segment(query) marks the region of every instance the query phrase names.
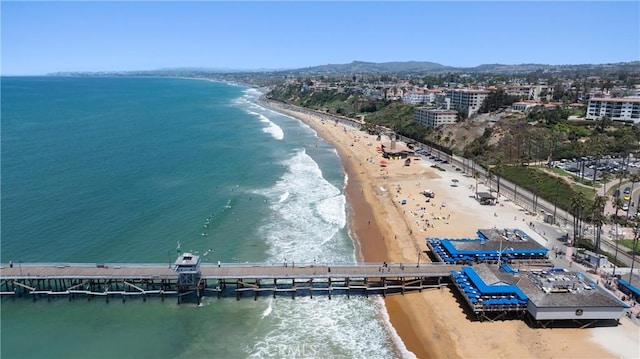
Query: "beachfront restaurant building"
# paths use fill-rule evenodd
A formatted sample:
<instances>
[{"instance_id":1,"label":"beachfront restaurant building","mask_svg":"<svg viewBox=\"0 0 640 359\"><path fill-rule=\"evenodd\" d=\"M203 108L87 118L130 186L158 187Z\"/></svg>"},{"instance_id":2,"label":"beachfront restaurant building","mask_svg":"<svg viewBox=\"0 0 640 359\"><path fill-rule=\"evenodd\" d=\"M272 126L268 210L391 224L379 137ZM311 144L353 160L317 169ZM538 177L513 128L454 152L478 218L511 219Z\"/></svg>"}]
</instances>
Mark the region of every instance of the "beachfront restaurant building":
<instances>
[{"instance_id":1,"label":"beachfront restaurant building","mask_svg":"<svg viewBox=\"0 0 640 359\"><path fill-rule=\"evenodd\" d=\"M487 265L472 266L463 266L460 272L452 271L451 276L454 284L479 320L482 321L486 319L493 321L508 316L524 317L528 301L527 296L515 285L502 281L493 274Z\"/></svg>"},{"instance_id":2,"label":"beachfront restaurant building","mask_svg":"<svg viewBox=\"0 0 640 359\"><path fill-rule=\"evenodd\" d=\"M532 319L545 328L553 325L554 321L571 321L582 327L594 326L598 321L618 321L630 307L609 292L608 292L580 273L568 271L562 268L553 268L545 271L528 271L525 276L518 280L518 286L529 299L527 307L527 311Z\"/></svg>"},{"instance_id":3,"label":"beachfront restaurant building","mask_svg":"<svg viewBox=\"0 0 640 359\"><path fill-rule=\"evenodd\" d=\"M382 157L388 159L405 159L411 156L415 156L415 151L409 148L405 145L394 140L391 140L388 145L381 144L380 149L381 147Z\"/></svg>"},{"instance_id":4,"label":"beachfront restaurant building","mask_svg":"<svg viewBox=\"0 0 640 359\"><path fill-rule=\"evenodd\" d=\"M603 321L616 324L629 307L613 295L601 288L579 273L566 271L562 268L552 268L548 270L513 271L506 265L496 265L481 264L473 266L463 266L460 272L452 271L452 280L463 297L480 321L487 319L491 321L506 317L526 318L541 327L548 328L557 321L568 322L579 327L588 327Z\"/></svg>"},{"instance_id":5,"label":"beachfront restaurant building","mask_svg":"<svg viewBox=\"0 0 640 359\"><path fill-rule=\"evenodd\" d=\"M548 261L548 249L538 243L521 230L517 229L482 229L477 232L478 238L463 238L459 239L441 238L427 238L426 243L436 261L452 264L465 264L489 262L496 263L531 262Z\"/></svg>"}]
</instances>

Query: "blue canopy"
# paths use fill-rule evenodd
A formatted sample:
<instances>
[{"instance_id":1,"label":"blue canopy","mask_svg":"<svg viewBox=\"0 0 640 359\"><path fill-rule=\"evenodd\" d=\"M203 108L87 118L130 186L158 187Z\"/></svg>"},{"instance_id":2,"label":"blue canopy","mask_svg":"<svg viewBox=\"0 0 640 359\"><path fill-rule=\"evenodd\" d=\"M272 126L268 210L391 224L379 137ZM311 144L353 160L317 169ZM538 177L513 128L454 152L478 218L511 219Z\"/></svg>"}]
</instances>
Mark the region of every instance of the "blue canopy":
<instances>
[{"instance_id":1,"label":"blue canopy","mask_svg":"<svg viewBox=\"0 0 640 359\"><path fill-rule=\"evenodd\" d=\"M625 288L632 293L636 298L640 298L640 290L636 287L632 285L628 282L622 279L618 279L618 285L619 285Z\"/></svg>"},{"instance_id":2,"label":"blue canopy","mask_svg":"<svg viewBox=\"0 0 640 359\"><path fill-rule=\"evenodd\" d=\"M480 293L484 295L499 294L512 294L516 295L520 299L525 301L529 298L516 286L512 285L497 285L490 286L484 283L484 282L473 269L472 267L462 267L462 271L468 276L470 280Z\"/></svg>"}]
</instances>

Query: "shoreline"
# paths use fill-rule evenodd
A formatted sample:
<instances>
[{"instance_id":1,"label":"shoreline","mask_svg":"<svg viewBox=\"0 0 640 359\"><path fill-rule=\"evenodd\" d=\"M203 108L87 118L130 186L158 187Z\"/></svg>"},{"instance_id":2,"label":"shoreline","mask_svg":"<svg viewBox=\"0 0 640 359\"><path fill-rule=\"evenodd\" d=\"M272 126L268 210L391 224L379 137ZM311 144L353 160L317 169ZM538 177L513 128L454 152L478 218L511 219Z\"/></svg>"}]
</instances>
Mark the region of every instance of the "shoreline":
<instances>
[{"instance_id":1,"label":"shoreline","mask_svg":"<svg viewBox=\"0 0 640 359\"><path fill-rule=\"evenodd\" d=\"M356 257L358 261L381 262L391 260L385 240L392 237L388 227L383 229L377 224L386 222L381 213L376 212L372 203L372 184L364 171L357 171L361 166L336 139L331 137L328 131L311 118L301 118L304 114L278 107L273 102L269 102L270 108L300 120L311 127L317 134L335 147L338 153L343 169L348 177L345 192L347 206L349 231L353 239L356 250ZM411 324L411 313L407 313L403 308L403 304L400 297L389 297L384 300L387 312L388 321L407 350L418 358L431 358L442 357L438 352L423 345L416 330Z\"/></svg>"},{"instance_id":2,"label":"shoreline","mask_svg":"<svg viewBox=\"0 0 640 359\"><path fill-rule=\"evenodd\" d=\"M473 179L451 170L443 172L430 168L428 160L415 160L408 166L397 160L390 160L385 169L378 166L381 156L375 149L378 142L372 136L316 113L284 108L277 103L264 101L268 108L300 120L315 130L318 135L335 147L348 178L345 190L350 233L354 239L358 261L386 261L414 263L418 260L427 261L425 237L475 237L477 229L490 227L507 228L517 227L529 220L521 209L506 201L489 209L480 208L473 198ZM615 350L596 343L587 330L573 329L541 329L529 326L523 321L478 322L469 319L463 304L459 303L453 290L449 287L404 295L388 295L384 300L390 323L408 351L420 358L498 357L547 358L558 357L601 358L620 357ZM420 190L433 189L437 198L426 204ZM525 227L526 232L542 244L546 240ZM619 335L614 331L625 329L620 327L602 328L611 336ZM407 200L406 205L399 204L401 200ZM460 182L451 183L454 178Z\"/></svg>"}]
</instances>

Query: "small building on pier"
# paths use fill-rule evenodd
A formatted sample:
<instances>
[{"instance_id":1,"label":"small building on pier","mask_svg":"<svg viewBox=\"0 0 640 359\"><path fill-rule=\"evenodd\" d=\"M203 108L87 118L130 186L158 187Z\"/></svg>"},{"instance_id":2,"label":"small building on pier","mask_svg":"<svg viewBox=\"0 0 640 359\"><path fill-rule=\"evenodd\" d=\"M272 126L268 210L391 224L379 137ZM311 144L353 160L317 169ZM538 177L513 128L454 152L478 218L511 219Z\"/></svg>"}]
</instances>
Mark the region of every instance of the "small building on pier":
<instances>
[{"instance_id":1,"label":"small building on pier","mask_svg":"<svg viewBox=\"0 0 640 359\"><path fill-rule=\"evenodd\" d=\"M200 264L201 264L199 256L188 252L184 252L178 257L174 265L174 270L179 275L177 283L178 296L180 297L182 292L188 292L186 294L194 290L197 292L198 300L199 302L200 294L200 280L202 276L200 269Z\"/></svg>"}]
</instances>

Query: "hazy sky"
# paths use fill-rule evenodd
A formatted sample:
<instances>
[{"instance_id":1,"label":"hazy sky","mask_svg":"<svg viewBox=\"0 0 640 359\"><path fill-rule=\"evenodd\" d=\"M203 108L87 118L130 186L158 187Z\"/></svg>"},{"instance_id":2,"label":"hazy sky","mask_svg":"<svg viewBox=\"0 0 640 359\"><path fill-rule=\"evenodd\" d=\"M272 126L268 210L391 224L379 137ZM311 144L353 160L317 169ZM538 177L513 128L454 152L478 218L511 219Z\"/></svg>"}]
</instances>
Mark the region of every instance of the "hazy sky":
<instances>
[{"instance_id":1,"label":"hazy sky","mask_svg":"<svg viewBox=\"0 0 640 359\"><path fill-rule=\"evenodd\" d=\"M461 2L457 1L387 2L147 2L1 2L1 69L3 75L40 74L57 71L146 70L168 67L203 67L241 69L278 68L296 68L334 63L347 63L355 60L375 62L402 61L430 61L453 66L473 66L489 63L517 64L522 63L567 64L620 62L640 60L640 2L550 2Z\"/></svg>"}]
</instances>

